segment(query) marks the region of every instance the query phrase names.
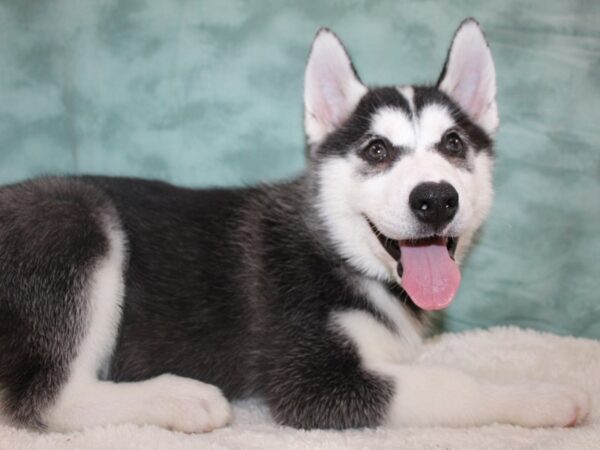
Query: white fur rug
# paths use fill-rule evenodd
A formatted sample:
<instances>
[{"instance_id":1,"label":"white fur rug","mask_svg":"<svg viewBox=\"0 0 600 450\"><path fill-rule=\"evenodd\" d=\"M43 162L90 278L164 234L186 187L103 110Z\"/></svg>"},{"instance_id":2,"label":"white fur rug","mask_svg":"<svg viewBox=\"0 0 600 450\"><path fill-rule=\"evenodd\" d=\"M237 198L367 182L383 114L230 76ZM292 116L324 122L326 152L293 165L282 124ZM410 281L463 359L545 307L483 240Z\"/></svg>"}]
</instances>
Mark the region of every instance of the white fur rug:
<instances>
[{"instance_id":1,"label":"white fur rug","mask_svg":"<svg viewBox=\"0 0 600 450\"><path fill-rule=\"evenodd\" d=\"M129 425L96 428L69 434L39 434L0 425L0 450L38 449L42 450L63 449L175 449L393 449L523 449L600 449L600 341L564 337L513 328L496 328L488 331L475 331L462 334L448 334L429 341L417 359L420 364L444 364L462 369L489 379L502 381L532 379L569 383L579 386L589 392L592 398L591 414L583 424L575 428L563 429L539 429L533 430L504 425L494 425L478 428L459 429L443 428L420 428L335 431L300 431L274 425L263 405L256 401L236 402L234 409L234 423L230 427L202 435L187 435L148 426L140 427Z\"/></svg>"}]
</instances>

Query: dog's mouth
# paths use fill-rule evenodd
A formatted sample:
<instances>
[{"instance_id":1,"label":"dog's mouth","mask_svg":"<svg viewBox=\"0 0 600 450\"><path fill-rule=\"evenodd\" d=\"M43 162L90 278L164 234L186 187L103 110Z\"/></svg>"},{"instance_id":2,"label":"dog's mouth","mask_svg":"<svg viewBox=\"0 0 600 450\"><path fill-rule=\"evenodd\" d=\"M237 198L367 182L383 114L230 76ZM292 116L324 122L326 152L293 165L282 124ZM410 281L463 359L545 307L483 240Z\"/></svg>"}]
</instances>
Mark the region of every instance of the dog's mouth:
<instances>
[{"instance_id":1,"label":"dog's mouth","mask_svg":"<svg viewBox=\"0 0 600 450\"><path fill-rule=\"evenodd\" d=\"M433 235L428 237L402 240L394 240L384 235L371 221L367 219L371 229L385 250L397 263L397 272L401 280L401 285L415 304L424 310L436 310L445 308L451 303L459 287L461 278L458 266L454 260L454 254L458 241L457 237Z\"/></svg>"}]
</instances>

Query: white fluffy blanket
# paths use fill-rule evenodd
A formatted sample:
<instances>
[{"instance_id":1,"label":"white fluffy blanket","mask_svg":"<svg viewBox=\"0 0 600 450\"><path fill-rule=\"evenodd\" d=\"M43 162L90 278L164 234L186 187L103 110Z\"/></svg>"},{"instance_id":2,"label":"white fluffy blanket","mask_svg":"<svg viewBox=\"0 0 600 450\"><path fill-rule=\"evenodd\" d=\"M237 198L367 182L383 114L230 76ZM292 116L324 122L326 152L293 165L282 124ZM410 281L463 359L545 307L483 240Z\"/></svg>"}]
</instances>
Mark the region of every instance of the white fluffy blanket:
<instances>
[{"instance_id":1,"label":"white fluffy blanket","mask_svg":"<svg viewBox=\"0 0 600 450\"><path fill-rule=\"evenodd\" d=\"M489 379L498 381L534 379L575 384L588 391L592 398L591 414L583 424L575 428L563 429L528 429L504 425L493 425L477 428L454 429L450 428L419 428L334 431L301 431L274 425L263 405L256 401L236 402L234 409L234 423L230 427L202 435L187 435L149 426L141 427L129 425L93 428L82 432L66 434L39 434L0 425L0 449L79 449L243 449L419 449L544 449L600 449L600 341L564 337L513 328L496 328L488 331L475 331L462 334L446 334L428 342L418 357L418 364L444 364L462 369Z\"/></svg>"}]
</instances>

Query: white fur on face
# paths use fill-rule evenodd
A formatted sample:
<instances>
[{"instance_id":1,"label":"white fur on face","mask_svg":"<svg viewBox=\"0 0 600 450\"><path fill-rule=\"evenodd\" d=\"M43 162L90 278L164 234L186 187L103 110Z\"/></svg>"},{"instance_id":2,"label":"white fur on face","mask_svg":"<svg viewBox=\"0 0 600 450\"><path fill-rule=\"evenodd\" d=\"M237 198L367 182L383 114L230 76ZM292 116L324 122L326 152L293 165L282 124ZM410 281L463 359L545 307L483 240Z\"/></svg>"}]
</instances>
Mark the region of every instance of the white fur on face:
<instances>
[{"instance_id":1,"label":"white fur on face","mask_svg":"<svg viewBox=\"0 0 600 450\"><path fill-rule=\"evenodd\" d=\"M410 148L415 148L417 144L416 138L417 136L416 124L402 111L391 107L380 109L374 116L372 120L372 129L374 134L380 136L385 136L394 146Z\"/></svg>"},{"instance_id":2,"label":"white fur on face","mask_svg":"<svg viewBox=\"0 0 600 450\"><path fill-rule=\"evenodd\" d=\"M410 117L403 110L389 107L382 108L373 115L371 130L373 134L387 138L393 145L403 147L403 155L388 169L379 173L364 175L366 163L352 150L346 156L333 158L322 162L320 170L320 210L338 250L358 268L373 276L386 280L395 279L399 281L396 271L397 264L381 245L367 223L365 216L386 236L398 240L420 237L420 223L410 210L409 195L417 185L426 182L449 182L459 194L459 208L455 217L442 233L446 235L460 237L456 257L459 262L474 234L488 215L493 197L491 157L486 153L469 150L466 163L470 169L457 166L438 153L434 146L455 123L449 111L443 105L433 104L424 107L419 115ZM403 95L411 92L409 88L401 88Z\"/></svg>"}]
</instances>

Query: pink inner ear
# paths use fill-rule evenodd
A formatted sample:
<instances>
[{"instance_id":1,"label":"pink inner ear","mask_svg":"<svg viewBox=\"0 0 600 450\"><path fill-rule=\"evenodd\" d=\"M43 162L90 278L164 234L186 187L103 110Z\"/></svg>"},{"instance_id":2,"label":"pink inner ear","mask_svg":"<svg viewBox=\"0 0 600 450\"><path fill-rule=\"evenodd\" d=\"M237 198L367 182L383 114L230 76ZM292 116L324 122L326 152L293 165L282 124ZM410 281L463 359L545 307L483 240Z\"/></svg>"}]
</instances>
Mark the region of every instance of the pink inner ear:
<instances>
[{"instance_id":1,"label":"pink inner ear","mask_svg":"<svg viewBox=\"0 0 600 450\"><path fill-rule=\"evenodd\" d=\"M475 117L478 117L486 103L480 89L480 83L481 77L479 72L475 69L469 68L461 75L461 79L454 91L454 97L464 109Z\"/></svg>"},{"instance_id":2,"label":"pink inner ear","mask_svg":"<svg viewBox=\"0 0 600 450\"><path fill-rule=\"evenodd\" d=\"M317 36L312 49L305 75L305 98L307 135L310 141L316 142L342 124L366 90L357 78L352 68L351 62L345 50L339 40L331 32L321 32Z\"/></svg>"},{"instance_id":3,"label":"pink inner ear","mask_svg":"<svg viewBox=\"0 0 600 450\"><path fill-rule=\"evenodd\" d=\"M327 111L327 117L326 119L334 128L340 125L347 112L345 103L347 99L343 89L342 82L338 80L337 82L332 82L330 78L323 82L322 90L322 94L325 106L324 107Z\"/></svg>"},{"instance_id":4,"label":"pink inner ear","mask_svg":"<svg viewBox=\"0 0 600 450\"><path fill-rule=\"evenodd\" d=\"M341 90L332 79L332 74L330 73L323 74L323 79L318 80L320 94L318 97L318 111L315 111L320 121L325 124L330 124L335 126L336 118L336 112L335 114L336 104L340 103L339 99L342 94Z\"/></svg>"},{"instance_id":5,"label":"pink inner ear","mask_svg":"<svg viewBox=\"0 0 600 450\"><path fill-rule=\"evenodd\" d=\"M495 105L496 88L495 81L495 71L492 56L482 31L476 23L470 21L461 26L455 36L450 52L450 58L448 62L444 78L438 86L455 100L468 115L489 131L493 132L497 126L497 113Z\"/></svg>"},{"instance_id":6,"label":"pink inner ear","mask_svg":"<svg viewBox=\"0 0 600 450\"><path fill-rule=\"evenodd\" d=\"M312 112L321 123L327 127L334 128L340 125L347 112L347 108L346 104L349 100L344 89L349 80L347 78L347 72L351 71L350 62L339 61L339 56L335 55L328 55L331 59L324 61L322 59L324 55L319 55L321 60L316 60L315 69L311 76L312 86L317 87L312 97L313 105Z\"/></svg>"}]
</instances>

